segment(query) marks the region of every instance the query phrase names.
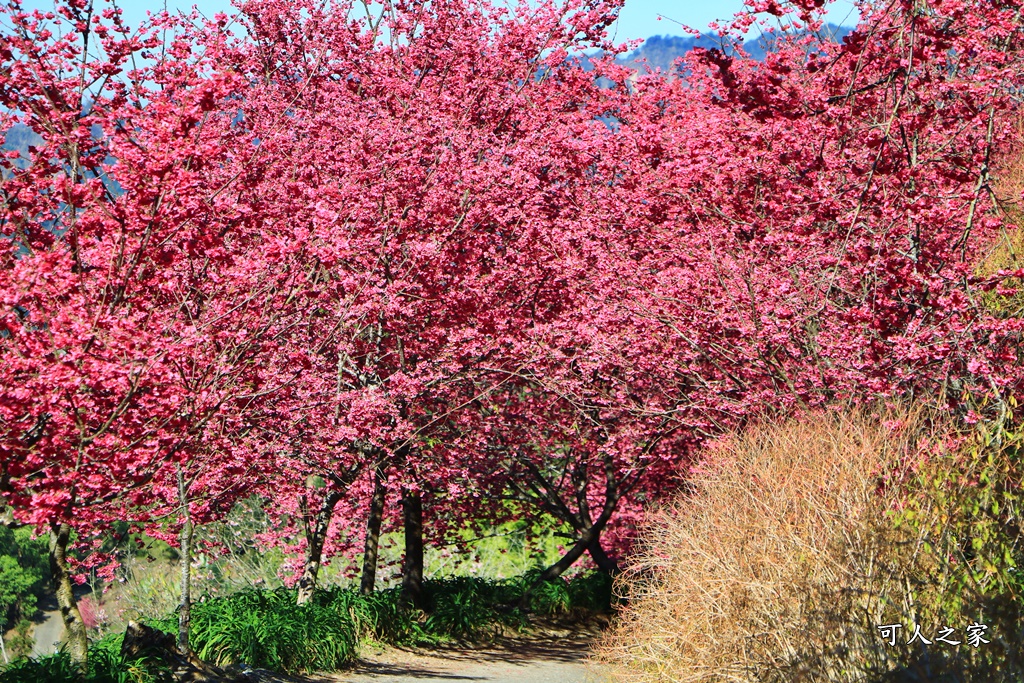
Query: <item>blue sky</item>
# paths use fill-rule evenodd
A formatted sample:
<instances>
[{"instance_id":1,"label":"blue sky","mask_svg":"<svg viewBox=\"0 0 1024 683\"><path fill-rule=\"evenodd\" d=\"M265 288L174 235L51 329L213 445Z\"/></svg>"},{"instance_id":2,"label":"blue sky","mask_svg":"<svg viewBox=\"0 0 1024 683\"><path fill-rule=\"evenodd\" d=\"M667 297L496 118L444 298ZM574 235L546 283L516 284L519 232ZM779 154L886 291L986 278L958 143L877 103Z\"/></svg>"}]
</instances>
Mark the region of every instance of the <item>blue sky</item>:
<instances>
[{"instance_id":1,"label":"blue sky","mask_svg":"<svg viewBox=\"0 0 1024 683\"><path fill-rule=\"evenodd\" d=\"M617 39L630 40L637 38L647 38L654 35L678 35L682 33L680 23L703 31L711 21L730 18L744 7L742 0L627 0L619 18ZM846 0L842 0L833 4L828 16L830 22L854 24L856 15L852 13L853 4Z\"/></svg>"},{"instance_id":2,"label":"blue sky","mask_svg":"<svg viewBox=\"0 0 1024 683\"><path fill-rule=\"evenodd\" d=\"M680 23L700 29L705 29L710 21L729 18L743 7L742 0L627 0L620 15L616 39L622 41L659 35L681 35ZM125 18L129 24L137 24L147 10L161 10L164 6L162 0L121 0L117 3L125 12ZM219 11L230 12L230 2L226 0L167 0L168 9L188 9L195 3L202 12L209 16ZM835 23L853 23L852 4L847 0L837 0L829 14L829 20ZM45 6L49 4L46 0L38 0L26 4Z\"/></svg>"}]
</instances>

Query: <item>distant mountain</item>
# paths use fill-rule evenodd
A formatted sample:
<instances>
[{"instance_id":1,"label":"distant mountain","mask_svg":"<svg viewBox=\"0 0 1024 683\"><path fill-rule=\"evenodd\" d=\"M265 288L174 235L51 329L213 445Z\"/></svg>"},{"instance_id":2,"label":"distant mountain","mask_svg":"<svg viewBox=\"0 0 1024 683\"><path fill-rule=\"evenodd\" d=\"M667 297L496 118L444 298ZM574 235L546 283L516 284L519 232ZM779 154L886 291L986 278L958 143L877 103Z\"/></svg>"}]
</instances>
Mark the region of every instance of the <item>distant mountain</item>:
<instances>
[{"instance_id":1,"label":"distant mountain","mask_svg":"<svg viewBox=\"0 0 1024 683\"><path fill-rule=\"evenodd\" d=\"M619 59L620 62L638 69L645 59L648 68L666 71L671 69L675 61L695 48L723 48L730 49L730 45L724 44L721 36L714 34L706 34L699 36L654 36L646 40L641 47ZM759 60L764 58L765 54L771 50L773 38L770 34L743 42L743 49L751 56ZM852 32L854 28L827 23L821 30L822 38L834 42L841 42L842 38Z\"/></svg>"},{"instance_id":2,"label":"distant mountain","mask_svg":"<svg viewBox=\"0 0 1024 683\"><path fill-rule=\"evenodd\" d=\"M2 150L27 149L28 145L33 145L41 142L41 138L24 125L19 124L14 126L6 132Z\"/></svg>"},{"instance_id":3,"label":"distant mountain","mask_svg":"<svg viewBox=\"0 0 1024 683\"><path fill-rule=\"evenodd\" d=\"M22 168L26 167L29 157L29 153L28 149L30 145L39 145L42 139L30 129L22 124L17 124L8 129L4 134L3 143L0 147L1 151L19 151L22 158L15 161L15 165Z\"/></svg>"},{"instance_id":4,"label":"distant mountain","mask_svg":"<svg viewBox=\"0 0 1024 683\"><path fill-rule=\"evenodd\" d=\"M619 62L639 70L645 61L648 68L666 71L671 69L675 61L695 48L729 48L720 36L712 33L699 36L654 36L646 40L642 46L630 53L619 58ZM6 131L0 150L19 150L25 160L19 163L27 163L29 145L39 144L40 138L25 126L18 124ZM769 35L749 40L743 43L744 50L756 59L762 59L771 48L773 38ZM827 24L821 29L822 37L833 42L839 42L854 29L850 27ZM585 69L589 67L589 61L585 55L581 60Z\"/></svg>"}]
</instances>

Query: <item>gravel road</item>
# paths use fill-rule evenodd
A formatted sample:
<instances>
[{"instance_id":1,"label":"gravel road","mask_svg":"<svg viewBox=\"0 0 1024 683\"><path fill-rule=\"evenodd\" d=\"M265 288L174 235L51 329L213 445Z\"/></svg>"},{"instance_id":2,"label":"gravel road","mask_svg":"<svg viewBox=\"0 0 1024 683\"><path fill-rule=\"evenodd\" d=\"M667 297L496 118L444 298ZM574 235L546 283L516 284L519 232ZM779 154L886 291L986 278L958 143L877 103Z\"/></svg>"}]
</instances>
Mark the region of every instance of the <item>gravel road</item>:
<instances>
[{"instance_id":1,"label":"gravel road","mask_svg":"<svg viewBox=\"0 0 1024 683\"><path fill-rule=\"evenodd\" d=\"M504 645L475 649L451 649L429 652L401 650L389 650L380 654L365 656L359 666L353 670L323 680L338 683L611 683L611 679L594 665L587 662L588 646L585 641L562 639L514 641Z\"/></svg>"}]
</instances>

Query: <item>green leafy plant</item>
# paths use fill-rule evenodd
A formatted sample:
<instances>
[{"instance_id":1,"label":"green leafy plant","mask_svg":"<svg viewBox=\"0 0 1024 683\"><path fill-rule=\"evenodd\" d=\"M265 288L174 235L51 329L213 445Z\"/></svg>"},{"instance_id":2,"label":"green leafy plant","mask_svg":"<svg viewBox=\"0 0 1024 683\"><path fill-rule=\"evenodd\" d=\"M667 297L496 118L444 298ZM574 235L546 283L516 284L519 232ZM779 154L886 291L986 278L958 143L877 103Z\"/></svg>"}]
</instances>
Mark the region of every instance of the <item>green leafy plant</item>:
<instances>
[{"instance_id":1,"label":"green leafy plant","mask_svg":"<svg viewBox=\"0 0 1024 683\"><path fill-rule=\"evenodd\" d=\"M613 577L606 573L598 571L580 572L569 581L568 592L571 606L575 609L584 612L592 612L605 613L613 610Z\"/></svg>"},{"instance_id":2,"label":"green leafy plant","mask_svg":"<svg viewBox=\"0 0 1024 683\"><path fill-rule=\"evenodd\" d=\"M35 641L31 632L32 622L25 618L21 618L16 624L14 630L14 634L10 639L7 646L8 650L8 655L13 659L17 659L29 656L32 651Z\"/></svg>"},{"instance_id":3,"label":"green leafy plant","mask_svg":"<svg viewBox=\"0 0 1024 683\"><path fill-rule=\"evenodd\" d=\"M893 524L920 541L920 569L908 586L909 616L920 624L985 624L985 638L991 641L986 647L959 647L952 656L938 658L919 652L905 654L910 666L928 665L932 670L947 672L965 681L1017 680L1024 672L1024 581L1020 571L1024 558L1023 538L1020 525L1024 508L1020 487L1024 477L1024 431L1009 428L1013 423L1009 410L1016 404L1011 400L998 420L978 424L962 447L948 457L927 461L914 478L904 506L891 513Z\"/></svg>"},{"instance_id":4,"label":"green leafy plant","mask_svg":"<svg viewBox=\"0 0 1024 683\"><path fill-rule=\"evenodd\" d=\"M356 628L350 612L332 608L330 600L316 599L304 605L295 605L295 592L284 588L270 591L247 590L226 598L216 598L194 605L192 613L192 644L200 657L220 665L244 663L250 666L289 673L336 670L351 662L356 654Z\"/></svg>"},{"instance_id":5,"label":"green leafy plant","mask_svg":"<svg viewBox=\"0 0 1024 683\"><path fill-rule=\"evenodd\" d=\"M218 665L240 664L289 674L339 670L355 660L358 641L372 641L403 646L431 646L454 640L487 640L503 629L520 630L528 627L529 614L519 605L525 601L533 613L546 616L596 609L608 604L610 579L597 573L580 574L569 582L562 580L534 587L537 571L517 578L500 580L463 576L424 581L425 611L410 610L403 604L400 588L383 589L366 596L351 588L332 587L318 591L311 602L298 606L294 589L248 589L225 597L210 597L193 604L191 643L199 657ZM148 659L124 660L120 655L122 634L113 634L96 642L90 649L86 677L75 679L75 672L65 652L35 660L22 659L0 674L0 683L161 683L169 674L160 662ZM177 616L146 620L149 625L169 633L177 632Z\"/></svg>"},{"instance_id":6,"label":"green leafy plant","mask_svg":"<svg viewBox=\"0 0 1024 683\"><path fill-rule=\"evenodd\" d=\"M476 639L489 636L499 627L520 628L524 625L524 616L515 604L520 596L520 586L511 581L496 581L473 577L454 577L449 579L430 581L427 586L428 616L425 623L426 629L431 633L459 639Z\"/></svg>"},{"instance_id":7,"label":"green leafy plant","mask_svg":"<svg viewBox=\"0 0 1024 683\"><path fill-rule=\"evenodd\" d=\"M0 672L0 683L26 683L30 681L37 683L64 683L78 679L78 674L70 660L65 654L61 653L55 655L38 659L20 658L9 665Z\"/></svg>"},{"instance_id":8,"label":"green leafy plant","mask_svg":"<svg viewBox=\"0 0 1024 683\"><path fill-rule=\"evenodd\" d=\"M79 672L65 651L36 659L21 658L0 671L0 683L170 683L173 679L172 672L162 663L147 658L125 659L120 654L122 635L118 634L103 638L92 645L89 650L88 665L84 672Z\"/></svg>"},{"instance_id":9,"label":"green leafy plant","mask_svg":"<svg viewBox=\"0 0 1024 683\"><path fill-rule=\"evenodd\" d=\"M403 603L400 587L375 591L366 596L353 589L334 588L321 591L316 598L334 609L348 613L352 619L358 639L398 645L430 645L439 643L444 639L426 631L421 614L407 609Z\"/></svg>"},{"instance_id":10,"label":"green leafy plant","mask_svg":"<svg viewBox=\"0 0 1024 683\"><path fill-rule=\"evenodd\" d=\"M530 611L541 615L550 616L569 614L573 605L568 582L563 578L537 583L541 570L536 569L528 572L521 579L526 596L526 603Z\"/></svg>"}]
</instances>

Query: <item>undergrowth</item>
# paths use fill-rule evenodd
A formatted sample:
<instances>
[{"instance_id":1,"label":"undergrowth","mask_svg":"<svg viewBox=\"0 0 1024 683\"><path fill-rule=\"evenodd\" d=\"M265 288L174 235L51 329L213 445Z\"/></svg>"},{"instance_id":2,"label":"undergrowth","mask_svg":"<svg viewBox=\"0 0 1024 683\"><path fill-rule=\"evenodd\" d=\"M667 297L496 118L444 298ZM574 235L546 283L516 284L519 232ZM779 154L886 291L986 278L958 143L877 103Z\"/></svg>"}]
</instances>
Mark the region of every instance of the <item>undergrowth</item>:
<instances>
[{"instance_id":1,"label":"undergrowth","mask_svg":"<svg viewBox=\"0 0 1024 683\"><path fill-rule=\"evenodd\" d=\"M424 581L425 611L406 608L398 587L361 595L356 589L335 587L318 590L309 604L297 605L294 589L248 589L229 596L203 599L192 606L190 642L200 658L221 666L237 664L289 674L340 670L355 660L360 642L405 646L434 646L453 641L482 641L507 632L521 632L531 627L531 619L552 617L577 618L612 609L611 579L597 572L581 574L573 578L537 584L538 572L530 572L514 579L496 580L474 577L459 577ZM161 683L169 674L158 662L144 659L125 660L120 654L122 634L111 634L90 646L88 669L79 678L66 652L38 659L19 659L0 672L0 683ZM151 626L174 634L178 619L171 614L165 618L147 621Z\"/></svg>"}]
</instances>

